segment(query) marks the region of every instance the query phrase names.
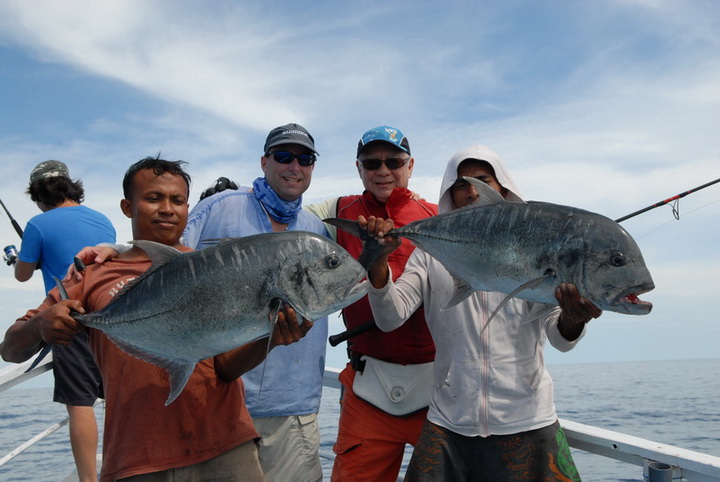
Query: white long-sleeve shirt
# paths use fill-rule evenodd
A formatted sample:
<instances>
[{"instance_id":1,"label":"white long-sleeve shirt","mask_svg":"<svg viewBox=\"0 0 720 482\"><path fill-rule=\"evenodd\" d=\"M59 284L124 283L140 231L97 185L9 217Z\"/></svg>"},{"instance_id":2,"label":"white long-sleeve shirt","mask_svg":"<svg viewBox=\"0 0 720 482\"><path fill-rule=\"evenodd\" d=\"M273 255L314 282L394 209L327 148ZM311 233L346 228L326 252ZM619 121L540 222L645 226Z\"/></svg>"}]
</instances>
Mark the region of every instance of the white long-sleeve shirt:
<instances>
[{"instance_id":1,"label":"white long-sleeve shirt","mask_svg":"<svg viewBox=\"0 0 720 482\"><path fill-rule=\"evenodd\" d=\"M410 257L403 274L395 283L390 282L382 289L371 289L369 297L377 325L386 332L396 328L422 304L437 349L434 367L434 382L428 415L429 421L465 436L484 436L516 433L548 426L557 419L553 396L553 383L544 365L544 346L546 339L561 352L571 350L583 335L573 342L566 340L558 330L559 307L544 316L526 321L534 303L513 299L498 312L485 331L481 331L491 313L505 297L503 293L476 292L459 304L445 309L446 303L452 298L453 284L451 276L440 263L419 248Z\"/></svg>"}]
</instances>

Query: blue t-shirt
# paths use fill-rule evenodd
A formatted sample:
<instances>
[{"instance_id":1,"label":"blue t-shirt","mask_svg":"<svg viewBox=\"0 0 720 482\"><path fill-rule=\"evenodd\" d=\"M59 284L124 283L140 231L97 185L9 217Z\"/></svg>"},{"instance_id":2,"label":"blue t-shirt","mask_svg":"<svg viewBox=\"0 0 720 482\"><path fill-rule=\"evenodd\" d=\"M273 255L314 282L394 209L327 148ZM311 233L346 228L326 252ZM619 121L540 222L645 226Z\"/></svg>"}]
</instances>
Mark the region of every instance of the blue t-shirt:
<instances>
[{"instance_id":1,"label":"blue t-shirt","mask_svg":"<svg viewBox=\"0 0 720 482\"><path fill-rule=\"evenodd\" d=\"M18 257L21 261L32 263L41 262L41 269L45 285L46 293L56 286L53 276L62 280L73 262L73 258L83 247L94 246L102 242L115 243L116 233L111 221L104 215L84 206L70 206L51 209L30 219L24 231L21 247Z\"/></svg>"},{"instance_id":2,"label":"blue t-shirt","mask_svg":"<svg viewBox=\"0 0 720 482\"><path fill-rule=\"evenodd\" d=\"M274 348L262 364L242 376L245 387L246 404L253 417L304 415L319 412L328 331L327 316L315 321L312 329L299 342ZM213 244L208 241L231 237L239 237L272 232L272 226L262 206L247 186L236 190L229 190L206 198L198 203L191 212L183 236L185 245L198 250ZM303 210L289 223L288 230L310 231L328 237L325 227L318 217Z\"/></svg>"}]
</instances>

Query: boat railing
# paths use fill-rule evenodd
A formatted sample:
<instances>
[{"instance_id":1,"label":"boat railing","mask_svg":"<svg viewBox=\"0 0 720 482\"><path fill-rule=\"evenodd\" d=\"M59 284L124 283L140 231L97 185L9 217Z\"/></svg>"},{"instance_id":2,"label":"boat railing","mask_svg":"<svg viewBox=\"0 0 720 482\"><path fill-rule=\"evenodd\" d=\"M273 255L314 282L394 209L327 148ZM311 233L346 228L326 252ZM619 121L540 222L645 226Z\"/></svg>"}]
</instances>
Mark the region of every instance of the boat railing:
<instances>
[{"instance_id":1,"label":"boat railing","mask_svg":"<svg viewBox=\"0 0 720 482\"><path fill-rule=\"evenodd\" d=\"M45 359L32 370L26 371L32 363L32 359L20 364L8 366L0 372L0 393L48 371L52 369L52 353L48 353ZM16 457L26 450L55 432L67 424L69 419L66 418L50 426L38 434L18 446L0 459L0 467L2 467Z\"/></svg>"},{"instance_id":2,"label":"boat railing","mask_svg":"<svg viewBox=\"0 0 720 482\"><path fill-rule=\"evenodd\" d=\"M608 458L642 467L645 480L659 481L720 482L720 457L717 457L616 432L567 420L561 419L561 424L571 447ZM32 370L25 373L32 361L6 367L0 371L0 394L10 388L48 371L52 368L52 359L49 355L45 360ZM56 431L67 423L66 419L53 425L22 444L0 459L1 467L33 445ZM323 380L324 387L340 389L338 377L340 370L333 368L326 368Z\"/></svg>"}]
</instances>

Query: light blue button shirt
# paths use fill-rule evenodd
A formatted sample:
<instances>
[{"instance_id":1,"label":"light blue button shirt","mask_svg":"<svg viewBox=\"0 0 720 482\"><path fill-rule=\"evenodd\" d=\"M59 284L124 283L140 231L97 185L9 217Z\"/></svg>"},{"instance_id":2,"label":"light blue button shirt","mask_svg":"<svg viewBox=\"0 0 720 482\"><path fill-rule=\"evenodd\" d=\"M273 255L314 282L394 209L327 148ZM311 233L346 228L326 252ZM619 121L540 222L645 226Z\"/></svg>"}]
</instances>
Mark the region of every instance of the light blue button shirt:
<instances>
[{"instance_id":1,"label":"light blue button shirt","mask_svg":"<svg viewBox=\"0 0 720 482\"><path fill-rule=\"evenodd\" d=\"M251 415L257 417L302 415L319 412L328 330L327 316L315 321L313 328L299 342L274 348L269 354L265 362L242 376L245 387L246 402ZM272 232L271 224L261 204L256 200L250 187L242 187L237 190L227 191L207 197L196 205L190 213L186 229L183 234L184 244L195 249L201 249L211 244L206 241L230 237L239 237ZM324 225L317 216L303 210L288 226L288 230L311 231L328 237Z\"/></svg>"}]
</instances>

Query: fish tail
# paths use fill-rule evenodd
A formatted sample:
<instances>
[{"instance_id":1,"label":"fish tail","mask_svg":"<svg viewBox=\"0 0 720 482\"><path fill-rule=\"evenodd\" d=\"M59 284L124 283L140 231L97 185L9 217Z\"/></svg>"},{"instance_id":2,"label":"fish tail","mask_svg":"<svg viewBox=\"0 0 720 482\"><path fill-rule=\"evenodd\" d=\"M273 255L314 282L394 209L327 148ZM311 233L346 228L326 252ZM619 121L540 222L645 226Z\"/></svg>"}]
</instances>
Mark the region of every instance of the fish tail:
<instances>
[{"instance_id":1,"label":"fish tail","mask_svg":"<svg viewBox=\"0 0 720 482\"><path fill-rule=\"evenodd\" d=\"M169 363L164 367L168 373L170 384L170 390L168 398L165 403L166 407L177 398L183 390L193 372L195 367L195 363Z\"/></svg>"}]
</instances>

